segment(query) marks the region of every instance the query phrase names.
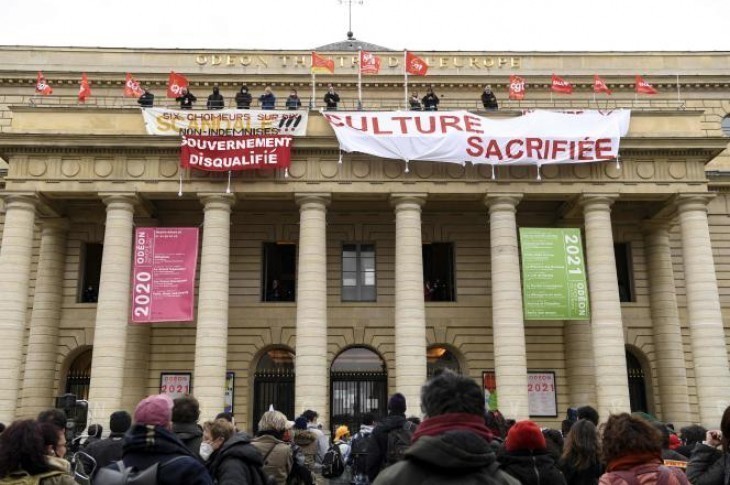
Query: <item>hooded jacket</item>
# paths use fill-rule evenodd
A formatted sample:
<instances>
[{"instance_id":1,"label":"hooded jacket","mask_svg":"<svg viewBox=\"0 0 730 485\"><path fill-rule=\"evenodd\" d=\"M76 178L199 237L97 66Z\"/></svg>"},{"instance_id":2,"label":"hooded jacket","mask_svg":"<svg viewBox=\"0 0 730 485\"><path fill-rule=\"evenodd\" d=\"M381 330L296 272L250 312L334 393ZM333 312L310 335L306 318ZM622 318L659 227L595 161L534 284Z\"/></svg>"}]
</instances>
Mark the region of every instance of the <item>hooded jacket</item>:
<instances>
[{"instance_id":1,"label":"hooded jacket","mask_svg":"<svg viewBox=\"0 0 730 485\"><path fill-rule=\"evenodd\" d=\"M194 456L199 459L200 457L199 453L201 444L203 439L203 431L197 423L179 423L173 422L173 432L177 437L188 449L192 454Z\"/></svg>"},{"instance_id":2,"label":"hooded jacket","mask_svg":"<svg viewBox=\"0 0 730 485\"><path fill-rule=\"evenodd\" d=\"M180 456L184 457L165 469L164 473L158 473L158 485L178 485L182 483L189 485L213 485L211 478L204 466L172 432L160 426L147 426L140 424L135 424L124 437L123 452L123 461L125 466L131 466L142 470L156 463L161 465L170 460Z\"/></svg>"},{"instance_id":3,"label":"hooded jacket","mask_svg":"<svg viewBox=\"0 0 730 485\"><path fill-rule=\"evenodd\" d=\"M372 436L368 444L367 463L366 468L368 476L371 482L377 477L386 460L388 441L388 433L392 430L402 427L406 420L405 414L391 414L373 429Z\"/></svg>"},{"instance_id":4,"label":"hooded jacket","mask_svg":"<svg viewBox=\"0 0 730 485\"><path fill-rule=\"evenodd\" d=\"M211 456L208 466L208 470L218 485L266 485L265 477L262 470L263 458L256 447L252 446L250 436L238 433L234 435L227 441Z\"/></svg>"},{"instance_id":5,"label":"hooded jacket","mask_svg":"<svg viewBox=\"0 0 730 485\"><path fill-rule=\"evenodd\" d=\"M320 472L321 464L319 467L317 461L318 449L318 436L310 430L303 430L299 429L295 432L293 441L300 449L304 457L304 465L312 472Z\"/></svg>"},{"instance_id":6,"label":"hooded jacket","mask_svg":"<svg viewBox=\"0 0 730 485\"><path fill-rule=\"evenodd\" d=\"M215 87L214 86L212 94L208 96L207 105L207 109L223 109L225 104L223 96L219 93L219 88Z\"/></svg>"},{"instance_id":7,"label":"hooded jacket","mask_svg":"<svg viewBox=\"0 0 730 485\"><path fill-rule=\"evenodd\" d=\"M546 451L532 453L528 451L505 452L499 456L500 468L513 477L517 479L524 485L565 485L566 481L560 470L556 466L554 458Z\"/></svg>"},{"instance_id":8,"label":"hooded jacket","mask_svg":"<svg viewBox=\"0 0 730 485\"><path fill-rule=\"evenodd\" d=\"M721 451L715 448L701 443L697 443L691 455L686 471L686 475L690 482L696 485L730 485L730 454Z\"/></svg>"},{"instance_id":9,"label":"hooded jacket","mask_svg":"<svg viewBox=\"0 0 730 485\"><path fill-rule=\"evenodd\" d=\"M519 485L519 482L500 470L495 455L487 441L470 431L454 430L438 436L422 436L405 452L405 459L385 469L377 477L373 485L419 484L426 485L457 485L488 484Z\"/></svg>"},{"instance_id":10,"label":"hooded jacket","mask_svg":"<svg viewBox=\"0 0 730 485\"><path fill-rule=\"evenodd\" d=\"M242 87L240 91L236 94L235 98L236 104L238 109L249 109L252 102L252 96L247 88Z\"/></svg>"}]
</instances>

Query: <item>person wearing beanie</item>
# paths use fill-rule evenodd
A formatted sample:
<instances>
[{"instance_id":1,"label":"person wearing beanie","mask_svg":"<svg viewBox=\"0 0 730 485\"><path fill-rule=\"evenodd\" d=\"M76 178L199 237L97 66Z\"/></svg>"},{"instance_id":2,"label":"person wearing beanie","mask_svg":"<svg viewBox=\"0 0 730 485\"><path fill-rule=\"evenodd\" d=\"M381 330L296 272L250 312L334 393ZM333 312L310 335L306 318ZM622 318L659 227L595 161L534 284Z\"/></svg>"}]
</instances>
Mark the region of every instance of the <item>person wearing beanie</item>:
<instances>
[{"instance_id":1,"label":"person wearing beanie","mask_svg":"<svg viewBox=\"0 0 730 485\"><path fill-rule=\"evenodd\" d=\"M134 424L123 438L123 455L122 459L124 467L132 467L142 471L156 464L158 465L157 481L158 485L214 485L211 478L202 462L191 453L172 431L172 415L173 401L168 395L161 394L149 396L138 403L133 414ZM106 469L97 470L97 483L104 483L101 475ZM118 470L116 462L106 468ZM169 463L174 459L174 463Z\"/></svg>"},{"instance_id":2,"label":"person wearing beanie","mask_svg":"<svg viewBox=\"0 0 730 485\"><path fill-rule=\"evenodd\" d=\"M403 442L407 438L410 442L410 436L416 431L416 425L406 420L407 405L405 396L400 393L395 393L388 399L388 416L381 421L374 429L368 444L367 465L367 476L372 483L381 471L394 463L394 457L401 455L404 450L393 450L388 448L396 441L397 436L402 435L402 439L397 439L398 442Z\"/></svg>"},{"instance_id":3,"label":"person wearing beanie","mask_svg":"<svg viewBox=\"0 0 730 485\"><path fill-rule=\"evenodd\" d=\"M508 432L504 445L504 450L499 456L500 468L513 477L517 479L524 485L538 485L542 484L565 485L565 479L562 473L557 467L555 458L549 453L545 437L537 424L529 420L524 420L515 423Z\"/></svg>"},{"instance_id":4,"label":"person wearing beanie","mask_svg":"<svg viewBox=\"0 0 730 485\"><path fill-rule=\"evenodd\" d=\"M344 425L340 425L336 429L334 434L333 445L337 445L338 448L345 464L349 462L351 451L350 439L351 435L348 426ZM329 479L329 485L350 485L352 481L352 476L351 467L346 466L344 472L338 477Z\"/></svg>"},{"instance_id":5,"label":"person wearing beanie","mask_svg":"<svg viewBox=\"0 0 730 485\"><path fill-rule=\"evenodd\" d=\"M321 474L321 461L318 460L318 436L312 431L308 429L308 420L303 416L295 418L293 433L293 443L299 447L304 457L304 465L310 472L316 476Z\"/></svg>"},{"instance_id":6,"label":"person wearing beanie","mask_svg":"<svg viewBox=\"0 0 730 485\"><path fill-rule=\"evenodd\" d=\"M307 421L307 429L315 435L317 439L317 448L316 463L321 464L329 447L329 441L322 431L318 421L319 416L316 411L309 409L303 412L302 415Z\"/></svg>"},{"instance_id":7,"label":"person wearing beanie","mask_svg":"<svg viewBox=\"0 0 730 485\"><path fill-rule=\"evenodd\" d=\"M111 414L109 424L111 432L108 438L97 441L90 444L85 451L96 460L97 468L103 468L122 459L123 449L123 439L126 432L131 426L131 416L126 411L120 410Z\"/></svg>"},{"instance_id":8,"label":"person wearing beanie","mask_svg":"<svg viewBox=\"0 0 730 485\"><path fill-rule=\"evenodd\" d=\"M449 484L460 485L494 484L505 485L519 485L518 481L501 471L490 443L492 436L484 421L485 403L483 390L473 379L445 370L428 381L421 389L422 409L426 416L413 435L411 447L407 450L403 460L385 469L377 477L373 485L391 485L428 483L435 485Z\"/></svg>"}]
</instances>

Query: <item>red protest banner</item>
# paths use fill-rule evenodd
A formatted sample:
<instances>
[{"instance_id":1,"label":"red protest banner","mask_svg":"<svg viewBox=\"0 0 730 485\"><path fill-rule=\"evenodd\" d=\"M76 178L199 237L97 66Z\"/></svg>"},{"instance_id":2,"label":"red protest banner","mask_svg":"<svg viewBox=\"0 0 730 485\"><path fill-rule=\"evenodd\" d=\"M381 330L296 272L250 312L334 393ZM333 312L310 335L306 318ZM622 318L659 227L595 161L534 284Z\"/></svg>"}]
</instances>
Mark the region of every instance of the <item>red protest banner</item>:
<instances>
[{"instance_id":1,"label":"red protest banner","mask_svg":"<svg viewBox=\"0 0 730 485\"><path fill-rule=\"evenodd\" d=\"M182 137L181 160L181 166L185 168L194 168L207 171L236 171L271 168L289 168L291 158L291 136L220 136L186 135Z\"/></svg>"}]
</instances>

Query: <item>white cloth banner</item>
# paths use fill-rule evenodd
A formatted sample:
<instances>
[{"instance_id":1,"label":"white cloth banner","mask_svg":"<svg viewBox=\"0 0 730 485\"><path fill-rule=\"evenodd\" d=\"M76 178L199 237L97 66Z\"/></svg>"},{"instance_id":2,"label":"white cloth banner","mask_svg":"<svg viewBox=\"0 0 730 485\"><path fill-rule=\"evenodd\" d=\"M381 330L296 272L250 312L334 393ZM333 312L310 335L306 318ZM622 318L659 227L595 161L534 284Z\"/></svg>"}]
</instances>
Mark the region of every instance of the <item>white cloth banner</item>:
<instances>
[{"instance_id":1,"label":"white cloth banner","mask_svg":"<svg viewBox=\"0 0 730 485\"><path fill-rule=\"evenodd\" d=\"M154 135L217 135L221 136L242 135L277 135L300 136L306 135L308 116L308 110L293 110L289 111L228 109L216 110L181 110L161 108L142 108L147 133Z\"/></svg>"},{"instance_id":2,"label":"white cloth banner","mask_svg":"<svg viewBox=\"0 0 730 485\"><path fill-rule=\"evenodd\" d=\"M615 159L618 155L620 138L628 133L631 110L593 111L572 112L532 111L515 118L494 119L483 117L464 111L428 112L327 112L323 114L334 130L342 150L349 152L359 152L384 158L412 161L434 161L460 163L467 161L477 164L509 164L536 165L566 163L582 163Z\"/></svg>"}]
</instances>

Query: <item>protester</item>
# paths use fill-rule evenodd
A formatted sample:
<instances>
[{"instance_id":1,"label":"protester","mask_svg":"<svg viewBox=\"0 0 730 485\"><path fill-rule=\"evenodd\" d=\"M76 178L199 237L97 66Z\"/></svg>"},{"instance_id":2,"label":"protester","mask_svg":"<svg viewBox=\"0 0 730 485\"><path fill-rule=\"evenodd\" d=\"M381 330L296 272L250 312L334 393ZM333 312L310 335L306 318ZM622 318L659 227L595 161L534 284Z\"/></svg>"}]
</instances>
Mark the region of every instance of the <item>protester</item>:
<instances>
[{"instance_id":1,"label":"protester","mask_svg":"<svg viewBox=\"0 0 730 485\"><path fill-rule=\"evenodd\" d=\"M182 88L181 92L181 96L177 97L176 101L180 103L180 109L192 109L193 103L197 101L197 98L186 88Z\"/></svg>"},{"instance_id":2,"label":"protester","mask_svg":"<svg viewBox=\"0 0 730 485\"><path fill-rule=\"evenodd\" d=\"M529 420L518 421L509 431L504 444L504 452L499 455L500 468L513 477L517 479L524 485L536 485L545 484L558 485L565 484L565 479L556 465L555 460L548 451L545 438L537 424Z\"/></svg>"},{"instance_id":3,"label":"protester","mask_svg":"<svg viewBox=\"0 0 730 485\"><path fill-rule=\"evenodd\" d=\"M238 109L250 109L252 101L252 96L249 91L247 86L243 85L240 90L235 97L235 101Z\"/></svg>"},{"instance_id":4,"label":"protester","mask_svg":"<svg viewBox=\"0 0 730 485\"><path fill-rule=\"evenodd\" d=\"M328 440L320 428L318 422L319 414L313 410L305 410L302 415L307 421L307 429L313 433L317 438L317 463L321 463L329 446Z\"/></svg>"},{"instance_id":5,"label":"protester","mask_svg":"<svg viewBox=\"0 0 730 485\"><path fill-rule=\"evenodd\" d=\"M190 395L175 398L172 413L172 431L194 456L199 457L199 452L203 437L203 433L202 428L198 425L198 421L200 414L199 403L197 399Z\"/></svg>"},{"instance_id":6,"label":"protester","mask_svg":"<svg viewBox=\"0 0 730 485\"><path fill-rule=\"evenodd\" d=\"M302 104L300 99L298 96L296 89L292 89L287 99L285 104L288 110L296 110L300 108Z\"/></svg>"},{"instance_id":7,"label":"protester","mask_svg":"<svg viewBox=\"0 0 730 485\"><path fill-rule=\"evenodd\" d=\"M321 460L318 456L319 450L319 443L318 436L308 429L308 423L306 417L300 416L295 421L292 440L300 449L304 457L304 465L310 472L316 475L321 474Z\"/></svg>"},{"instance_id":8,"label":"protester","mask_svg":"<svg viewBox=\"0 0 730 485\"><path fill-rule=\"evenodd\" d=\"M586 419L592 422L596 426L598 426L599 420L599 415L596 409L590 406L583 406L578 408L577 409L577 418L578 420L582 419Z\"/></svg>"},{"instance_id":9,"label":"protester","mask_svg":"<svg viewBox=\"0 0 730 485\"><path fill-rule=\"evenodd\" d=\"M338 104L340 102L340 98L339 94L335 92L334 86L330 83L328 86L328 91L324 96L324 100L327 110L337 110Z\"/></svg>"},{"instance_id":10,"label":"protester","mask_svg":"<svg viewBox=\"0 0 730 485\"><path fill-rule=\"evenodd\" d=\"M706 431L704 442L697 443L692 452L686 471L688 479L695 485L725 485L729 482L730 470L730 406L728 406L723 413L720 424L720 429Z\"/></svg>"},{"instance_id":11,"label":"protester","mask_svg":"<svg viewBox=\"0 0 730 485\"><path fill-rule=\"evenodd\" d=\"M126 432L131 426L131 416L124 410L113 412L110 418L109 425L111 430L109 437L90 444L84 451L95 459L97 468L103 468L117 461L122 459L123 449L123 439Z\"/></svg>"},{"instance_id":12,"label":"protester","mask_svg":"<svg viewBox=\"0 0 730 485\"><path fill-rule=\"evenodd\" d=\"M87 438L83 446L87 447L93 443L101 440L103 432L103 426L99 424L92 424L88 426L87 433Z\"/></svg>"},{"instance_id":13,"label":"protester","mask_svg":"<svg viewBox=\"0 0 730 485\"><path fill-rule=\"evenodd\" d=\"M38 414L37 421L42 424L47 423L51 424L57 428L57 429L65 432L66 429L67 419L66 413L60 409L53 408L42 411Z\"/></svg>"},{"instance_id":14,"label":"protester","mask_svg":"<svg viewBox=\"0 0 730 485\"><path fill-rule=\"evenodd\" d=\"M499 410L488 410L485 414L485 426L489 429L493 436L493 441L500 443L502 443L505 437L507 432L505 418Z\"/></svg>"},{"instance_id":15,"label":"protester","mask_svg":"<svg viewBox=\"0 0 730 485\"><path fill-rule=\"evenodd\" d=\"M224 419L218 419L214 421L206 422L203 427L204 433L200 451L201 458L206 462L209 473L217 485L266 485L267 478L264 474L262 457L257 448L252 445L248 435L236 433L232 423Z\"/></svg>"},{"instance_id":16,"label":"protester","mask_svg":"<svg viewBox=\"0 0 730 485\"><path fill-rule=\"evenodd\" d=\"M488 110L498 110L498 103L495 94L493 93L490 85L486 85L481 96L482 103L484 108Z\"/></svg>"},{"instance_id":17,"label":"protester","mask_svg":"<svg viewBox=\"0 0 730 485\"><path fill-rule=\"evenodd\" d=\"M697 425L690 425L680 429L680 439L682 443L675 451L687 457L691 457L692 452L695 447L696 443L700 443L705 439L707 431L703 426Z\"/></svg>"},{"instance_id":18,"label":"protester","mask_svg":"<svg viewBox=\"0 0 730 485\"><path fill-rule=\"evenodd\" d=\"M418 92L412 92L409 101L410 110L419 111L422 109L421 102L418 96Z\"/></svg>"},{"instance_id":19,"label":"protester","mask_svg":"<svg viewBox=\"0 0 730 485\"><path fill-rule=\"evenodd\" d=\"M351 471L347 464L349 460L351 451L350 440L351 435L349 428L345 425L337 427L333 441L333 445L338 447L344 463L346 465L343 474L338 477L329 479L329 485L350 485L352 476Z\"/></svg>"},{"instance_id":20,"label":"protester","mask_svg":"<svg viewBox=\"0 0 730 485\"><path fill-rule=\"evenodd\" d=\"M262 95L260 95L259 100L262 109L271 110L275 109L276 103L276 98L271 89L270 86L266 86Z\"/></svg>"},{"instance_id":21,"label":"protester","mask_svg":"<svg viewBox=\"0 0 730 485\"><path fill-rule=\"evenodd\" d=\"M154 94L144 88L144 93L139 97L137 101L140 106L144 108L147 107L153 107L154 103Z\"/></svg>"},{"instance_id":22,"label":"protester","mask_svg":"<svg viewBox=\"0 0 730 485\"><path fill-rule=\"evenodd\" d=\"M375 485L427 484L439 485L443 484L466 485L486 484L519 485L518 481L500 470L494 452L489 444L491 434L484 423L484 392L474 380L445 370L422 386L421 395L422 408L427 416L414 434L411 447L405 452L405 459L382 471L377 477Z\"/></svg>"},{"instance_id":23,"label":"protester","mask_svg":"<svg viewBox=\"0 0 730 485\"><path fill-rule=\"evenodd\" d=\"M399 449L390 449L389 445L397 441L401 443L409 443L416 426L406 420L405 414L407 406L405 397L400 393L394 393L388 401L388 415L373 431L372 437L369 442L367 462L367 474L370 481L374 481L379 472L402 458L405 450Z\"/></svg>"},{"instance_id":24,"label":"protester","mask_svg":"<svg viewBox=\"0 0 730 485\"><path fill-rule=\"evenodd\" d=\"M286 485L288 476L292 470L294 457L290 445L283 441L284 433L290 425L285 415L278 411L267 411L262 416L259 422L258 431L255 438L250 443L257 448L259 452L263 457L263 468L266 475L274 478L279 485Z\"/></svg>"},{"instance_id":25,"label":"protester","mask_svg":"<svg viewBox=\"0 0 730 485\"><path fill-rule=\"evenodd\" d=\"M438 111L438 105L440 101L438 96L433 92L433 88L430 86L428 86L426 95L422 99L423 109L426 111Z\"/></svg>"},{"instance_id":26,"label":"protester","mask_svg":"<svg viewBox=\"0 0 730 485\"><path fill-rule=\"evenodd\" d=\"M643 485L656 484L663 478L665 483L669 485L688 485L687 477L678 469L663 466L661 455L661 433L648 422L642 418L625 413L610 416L603 429L601 446L604 461L608 471L602 475L599 481L600 485L620 485L631 484L637 481Z\"/></svg>"},{"instance_id":27,"label":"protester","mask_svg":"<svg viewBox=\"0 0 730 485\"><path fill-rule=\"evenodd\" d=\"M600 477L604 471L600 456L600 449L597 430L594 424L588 420L580 420L574 424L565 439L564 450L558 466L563 473L567 485L597 485Z\"/></svg>"},{"instance_id":28,"label":"protester","mask_svg":"<svg viewBox=\"0 0 730 485\"><path fill-rule=\"evenodd\" d=\"M663 460L681 461L686 462L688 461L688 457L675 451L670 448L670 441L671 433L668 427L664 424L660 422L655 422L651 424L662 434L662 450L661 454Z\"/></svg>"},{"instance_id":29,"label":"protester","mask_svg":"<svg viewBox=\"0 0 730 485\"><path fill-rule=\"evenodd\" d=\"M354 436L350 444L351 448L350 456L347 463L351 470L352 482L355 485L367 485L370 483L367 474L367 452L369 443L375 423L375 416L371 413L366 413L362 415L362 423L359 430Z\"/></svg>"},{"instance_id":30,"label":"protester","mask_svg":"<svg viewBox=\"0 0 730 485\"><path fill-rule=\"evenodd\" d=\"M75 481L69 473L68 462L60 461L54 454L65 454L65 438L55 427L32 420L20 420L12 423L0 436L0 478L10 483L14 480L22 484L24 477L29 480L24 483L37 483L41 485L75 485Z\"/></svg>"},{"instance_id":31,"label":"protester","mask_svg":"<svg viewBox=\"0 0 730 485\"><path fill-rule=\"evenodd\" d=\"M563 452L564 443L564 439L560 431L553 429L546 428L542 429L542 433L545 439L548 452L557 464Z\"/></svg>"},{"instance_id":32,"label":"protester","mask_svg":"<svg viewBox=\"0 0 730 485\"><path fill-rule=\"evenodd\" d=\"M213 86L212 94L208 96L207 103L207 109L223 109L225 105L224 97L220 94L218 86Z\"/></svg>"}]
</instances>

